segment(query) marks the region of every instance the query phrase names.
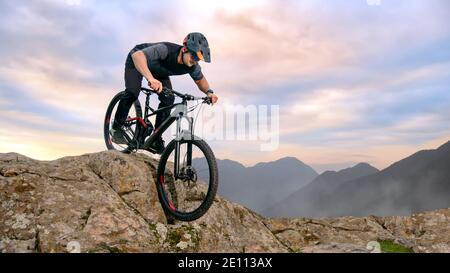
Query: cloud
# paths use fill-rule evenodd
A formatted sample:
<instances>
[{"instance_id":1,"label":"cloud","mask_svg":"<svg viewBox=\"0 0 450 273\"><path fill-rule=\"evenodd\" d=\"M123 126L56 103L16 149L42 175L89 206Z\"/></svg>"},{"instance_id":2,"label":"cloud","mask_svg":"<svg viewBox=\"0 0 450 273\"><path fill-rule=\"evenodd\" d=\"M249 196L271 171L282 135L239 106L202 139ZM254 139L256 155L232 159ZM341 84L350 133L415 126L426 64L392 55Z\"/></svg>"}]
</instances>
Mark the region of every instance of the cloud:
<instances>
[{"instance_id":1,"label":"cloud","mask_svg":"<svg viewBox=\"0 0 450 273\"><path fill-rule=\"evenodd\" d=\"M369 78L365 81L361 81L358 85L335 84L336 89L314 89L296 93L291 99L292 103L282 107L282 134L300 142L309 139L317 139L318 144L322 138L329 139L335 138L336 141L343 141L342 136L355 136L347 140L362 139L368 136L396 133L395 124L401 124L417 116L427 116L432 115L440 118L426 124L437 127L428 134L443 132L437 128L448 128L446 121L450 104L450 96L447 91L449 87L445 80L449 77L449 63L430 65L401 73L394 77L376 75L373 79ZM418 132L423 124L419 122L416 125ZM413 138L417 135L405 135L405 138Z\"/></svg>"},{"instance_id":2,"label":"cloud","mask_svg":"<svg viewBox=\"0 0 450 273\"><path fill-rule=\"evenodd\" d=\"M240 158L249 165L256 160L269 160L286 155L294 156L318 166L338 166L342 159L352 164L365 159L354 155L365 155L378 166L383 166L409 152L448 135L450 52L449 2L445 0L415 1L385 1L378 7L368 6L365 0L311 1L257 1L234 1L225 3L214 1L117 1L81 0L78 6L67 5L66 1L45 0L21 2L1 1L0 35L3 39L0 48L0 115L2 119L0 151L18 148L19 139L23 144L22 151L35 149L35 154L60 155L56 150L70 152L104 149L101 134L103 116L111 97L123 88L123 66L127 52L140 42L167 41L180 43L185 34L191 31L201 31L207 35L212 48L212 64L202 64L203 71L223 103L249 105L280 105L281 147L276 153L259 153L259 143L216 143L218 154L223 157ZM173 77L175 89L198 92L189 77ZM55 141L68 141L62 147L44 140ZM28 135L15 138L25 127ZM29 142L32 137L39 137L39 142ZM83 140L92 143L84 147Z\"/></svg>"}]
</instances>

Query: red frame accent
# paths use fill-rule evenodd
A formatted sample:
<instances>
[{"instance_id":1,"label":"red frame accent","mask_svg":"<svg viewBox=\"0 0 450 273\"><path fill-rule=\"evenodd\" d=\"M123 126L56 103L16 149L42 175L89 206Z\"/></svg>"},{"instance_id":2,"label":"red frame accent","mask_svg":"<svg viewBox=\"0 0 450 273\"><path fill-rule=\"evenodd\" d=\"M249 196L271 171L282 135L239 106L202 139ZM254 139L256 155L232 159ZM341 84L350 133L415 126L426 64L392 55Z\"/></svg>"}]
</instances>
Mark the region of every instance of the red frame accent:
<instances>
[{"instance_id":1,"label":"red frame accent","mask_svg":"<svg viewBox=\"0 0 450 273\"><path fill-rule=\"evenodd\" d=\"M169 206L171 210L175 212L176 210L176 209L172 202L170 200L169 202Z\"/></svg>"},{"instance_id":2,"label":"red frame accent","mask_svg":"<svg viewBox=\"0 0 450 273\"><path fill-rule=\"evenodd\" d=\"M173 211L175 212L177 210L174 205L172 201L169 200L169 208ZM160 183L163 188L164 192L165 191L164 186L164 175L160 175Z\"/></svg>"},{"instance_id":3,"label":"red frame accent","mask_svg":"<svg viewBox=\"0 0 450 273\"><path fill-rule=\"evenodd\" d=\"M135 118L129 118L125 121L131 121L136 120L141 123L141 124L146 130L147 128L148 127L143 118L137 117L133 117Z\"/></svg>"}]
</instances>

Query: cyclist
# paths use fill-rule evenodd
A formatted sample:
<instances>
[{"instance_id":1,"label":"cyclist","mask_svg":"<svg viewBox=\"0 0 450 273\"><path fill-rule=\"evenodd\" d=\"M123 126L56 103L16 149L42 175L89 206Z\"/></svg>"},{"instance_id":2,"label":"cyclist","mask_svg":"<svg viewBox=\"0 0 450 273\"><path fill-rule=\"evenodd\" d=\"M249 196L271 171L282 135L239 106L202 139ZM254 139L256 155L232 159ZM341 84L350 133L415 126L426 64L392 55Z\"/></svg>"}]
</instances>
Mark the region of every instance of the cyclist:
<instances>
[{"instance_id":1,"label":"cyclist","mask_svg":"<svg viewBox=\"0 0 450 273\"><path fill-rule=\"evenodd\" d=\"M174 95L162 92L163 87L172 89L171 82L169 76L178 75L189 74L200 90L210 97L212 104L217 103L218 98L211 89L209 84L202 72L199 63L200 60L211 63L210 50L206 37L202 34L197 32L187 34L182 45L167 42L151 43L147 43L136 45L128 54L125 65L125 93L119 103L112 128L111 132L113 141L118 144L126 144L127 142L124 136L123 124L134 101L138 99L140 92L143 76L147 81L149 86L156 91L160 102L158 108L161 108L173 104L175 99ZM155 128L156 130L170 114L170 109L165 110L156 115ZM153 142L152 147L159 155L165 149L164 142L162 137Z\"/></svg>"}]
</instances>

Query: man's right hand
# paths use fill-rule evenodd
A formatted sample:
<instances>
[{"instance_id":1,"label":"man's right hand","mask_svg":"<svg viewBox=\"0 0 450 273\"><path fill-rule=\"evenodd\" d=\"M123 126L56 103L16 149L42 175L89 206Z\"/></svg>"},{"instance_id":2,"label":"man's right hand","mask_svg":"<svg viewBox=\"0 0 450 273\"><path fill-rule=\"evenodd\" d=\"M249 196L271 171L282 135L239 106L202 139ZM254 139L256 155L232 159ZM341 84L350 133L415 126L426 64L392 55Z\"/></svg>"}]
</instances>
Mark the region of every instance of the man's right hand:
<instances>
[{"instance_id":1,"label":"man's right hand","mask_svg":"<svg viewBox=\"0 0 450 273\"><path fill-rule=\"evenodd\" d=\"M162 91L163 87L161 82L153 78L153 79L148 80L148 85L159 94Z\"/></svg>"}]
</instances>

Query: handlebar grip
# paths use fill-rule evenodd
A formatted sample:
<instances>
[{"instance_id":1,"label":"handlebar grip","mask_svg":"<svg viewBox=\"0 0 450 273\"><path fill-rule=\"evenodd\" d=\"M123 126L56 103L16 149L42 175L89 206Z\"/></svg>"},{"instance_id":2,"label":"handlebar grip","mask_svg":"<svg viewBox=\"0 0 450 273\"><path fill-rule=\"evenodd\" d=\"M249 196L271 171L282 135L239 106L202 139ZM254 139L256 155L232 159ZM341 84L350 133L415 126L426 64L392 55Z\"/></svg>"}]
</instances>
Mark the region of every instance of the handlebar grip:
<instances>
[{"instance_id":1,"label":"handlebar grip","mask_svg":"<svg viewBox=\"0 0 450 273\"><path fill-rule=\"evenodd\" d=\"M183 94L176 91L172 89L165 87L163 87L163 91L162 92L175 94L176 95L181 98L185 99L186 100L193 100L198 99L198 98L192 95L188 94ZM210 105L212 102L211 103L211 98L207 97L205 97L204 100L204 102ZM155 91L151 90L154 92L157 92Z\"/></svg>"},{"instance_id":2,"label":"handlebar grip","mask_svg":"<svg viewBox=\"0 0 450 273\"><path fill-rule=\"evenodd\" d=\"M143 87L141 87L141 90L148 91L146 92L151 92L157 94L157 91L156 90ZM162 92L166 91L171 92L169 91L174 91L165 87L163 87Z\"/></svg>"},{"instance_id":3,"label":"handlebar grip","mask_svg":"<svg viewBox=\"0 0 450 273\"><path fill-rule=\"evenodd\" d=\"M142 87L141 86L141 90L145 90L144 91L156 93L156 91L155 90Z\"/></svg>"}]
</instances>

